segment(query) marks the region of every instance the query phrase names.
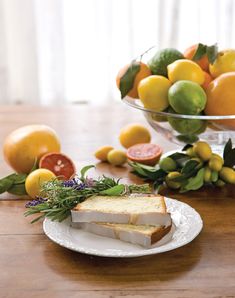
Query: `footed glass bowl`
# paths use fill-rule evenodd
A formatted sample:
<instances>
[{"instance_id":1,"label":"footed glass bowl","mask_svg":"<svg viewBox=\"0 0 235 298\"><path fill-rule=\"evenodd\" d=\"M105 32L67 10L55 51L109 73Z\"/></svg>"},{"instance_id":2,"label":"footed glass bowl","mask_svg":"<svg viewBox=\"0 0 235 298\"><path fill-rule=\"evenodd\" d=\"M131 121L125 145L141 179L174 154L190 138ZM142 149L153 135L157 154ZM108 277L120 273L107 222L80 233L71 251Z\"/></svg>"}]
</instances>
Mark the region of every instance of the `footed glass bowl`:
<instances>
[{"instance_id":1,"label":"footed glass bowl","mask_svg":"<svg viewBox=\"0 0 235 298\"><path fill-rule=\"evenodd\" d=\"M140 100L136 99L126 96L123 101L127 104L133 108L137 109L142 110L147 121L152 126L154 130L162 135L170 141L180 145L188 143L193 143L198 140L203 140L207 142L214 147L214 150L221 151L228 139L231 138L233 143L235 143L235 115L214 116L194 115L190 115L176 114L169 112L157 112L153 110L144 108Z\"/></svg>"}]
</instances>

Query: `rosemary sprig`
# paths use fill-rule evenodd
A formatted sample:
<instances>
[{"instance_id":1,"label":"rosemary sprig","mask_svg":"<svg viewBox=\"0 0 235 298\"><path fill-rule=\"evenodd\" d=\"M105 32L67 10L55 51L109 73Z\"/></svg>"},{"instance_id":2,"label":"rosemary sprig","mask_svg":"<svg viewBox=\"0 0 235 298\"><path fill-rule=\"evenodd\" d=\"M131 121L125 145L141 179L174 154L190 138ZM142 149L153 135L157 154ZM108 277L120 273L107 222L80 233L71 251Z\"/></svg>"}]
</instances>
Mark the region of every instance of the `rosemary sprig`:
<instances>
[{"instance_id":1,"label":"rosemary sprig","mask_svg":"<svg viewBox=\"0 0 235 298\"><path fill-rule=\"evenodd\" d=\"M43 184L41 190L41 196L32 201L28 202L25 206L29 209L23 214L26 216L36 214L40 215L32 221L32 223L37 221L42 218L46 217L51 219L53 221L58 221L60 222L67 218L70 214L70 210L74 208L77 204L94 195L99 195L116 196L134 193L150 193L151 191L149 184L135 185L130 185L120 184L120 179L116 180L112 178L104 176L97 179L87 178L84 174L93 166L86 166L81 171L80 177L67 181L54 180Z\"/></svg>"}]
</instances>

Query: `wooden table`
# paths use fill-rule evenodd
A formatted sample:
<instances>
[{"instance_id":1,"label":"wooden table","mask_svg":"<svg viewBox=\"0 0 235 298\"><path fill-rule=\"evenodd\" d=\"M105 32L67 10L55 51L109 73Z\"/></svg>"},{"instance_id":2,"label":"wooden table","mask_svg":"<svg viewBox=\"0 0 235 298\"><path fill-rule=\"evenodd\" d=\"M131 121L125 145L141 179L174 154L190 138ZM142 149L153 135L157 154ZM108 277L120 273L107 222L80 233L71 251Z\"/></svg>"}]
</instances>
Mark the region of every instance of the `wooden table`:
<instances>
[{"instance_id":1,"label":"wooden table","mask_svg":"<svg viewBox=\"0 0 235 298\"><path fill-rule=\"evenodd\" d=\"M63 248L52 242L43 234L41 222L31 225L29 219L23 216L25 201L8 195L3 196L0 203L0 297L12 298L19 297L135 297L235 297L235 189L224 189L217 193L205 191L178 196L171 193L170 195L188 203L200 213L204 222L204 228L200 235L192 242L185 246L169 252L153 256L130 259L121 259L94 257L77 253ZM55 128L61 139L63 152L71 156L79 169L85 164L91 164L96 162L93 156L93 152L99 145L110 144L119 146L117 137L120 129L123 125L133 122L145 122L142 114L120 104L105 107L85 106L69 106L52 108L12 106L0 108L0 137L1 143L9 132L22 125L36 123L45 123ZM140 182L137 178L133 177L126 168L116 168L98 163L96 175L102 172L117 177L124 177L125 181ZM162 145L165 151L175 149L176 146L164 140L158 135L153 133L153 141ZM6 165L1 154L0 163L0 176L10 173L11 169Z\"/></svg>"}]
</instances>

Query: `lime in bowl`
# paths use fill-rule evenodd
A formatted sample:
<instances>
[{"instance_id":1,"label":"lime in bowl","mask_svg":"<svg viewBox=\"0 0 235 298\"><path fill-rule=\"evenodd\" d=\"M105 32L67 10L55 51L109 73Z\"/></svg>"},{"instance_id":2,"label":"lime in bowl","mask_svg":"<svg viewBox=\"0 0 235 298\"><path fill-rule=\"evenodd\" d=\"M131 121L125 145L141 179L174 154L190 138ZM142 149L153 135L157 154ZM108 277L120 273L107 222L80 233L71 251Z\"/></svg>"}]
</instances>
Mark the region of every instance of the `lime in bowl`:
<instances>
[{"instance_id":1,"label":"lime in bowl","mask_svg":"<svg viewBox=\"0 0 235 298\"><path fill-rule=\"evenodd\" d=\"M214 149L220 152L230 137L234 144L235 142L235 115L227 115L221 116L215 115L211 116L199 115L188 115L172 113L171 111L165 112L157 112L153 110L145 108L139 99L134 99L128 96L126 96L123 100L125 104L129 105L131 107L142 111L147 121L155 131L159 133L172 142L180 145L189 143L193 143L200 139L209 143Z\"/></svg>"}]
</instances>

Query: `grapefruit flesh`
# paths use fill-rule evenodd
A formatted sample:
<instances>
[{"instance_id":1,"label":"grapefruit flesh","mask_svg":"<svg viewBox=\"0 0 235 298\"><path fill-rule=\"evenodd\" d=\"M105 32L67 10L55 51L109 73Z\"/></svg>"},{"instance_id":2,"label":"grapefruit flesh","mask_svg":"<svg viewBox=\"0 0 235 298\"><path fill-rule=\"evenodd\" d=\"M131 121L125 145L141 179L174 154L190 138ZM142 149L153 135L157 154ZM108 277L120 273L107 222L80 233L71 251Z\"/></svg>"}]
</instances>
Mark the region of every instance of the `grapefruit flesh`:
<instances>
[{"instance_id":1,"label":"grapefruit flesh","mask_svg":"<svg viewBox=\"0 0 235 298\"><path fill-rule=\"evenodd\" d=\"M147 165L154 166L159 160L162 153L162 148L156 144L153 144L146 143L142 144L137 144L129 148L126 153L128 159L135 162L141 163Z\"/></svg>"},{"instance_id":2,"label":"grapefruit flesh","mask_svg":"<svg viewBox=\"0 0 235 298\"><path fill-rule=\"evenodd\" d=\"M60 153L52 152L54 153L49 153L44 155L40 160L39 164L39 168L43 168L47 169L51 171L56 175L58 179L64 180L68 180L74 177L76 173L76 169L74 164L70 158L64 154Z\"/></svg>"}]
</instances>

